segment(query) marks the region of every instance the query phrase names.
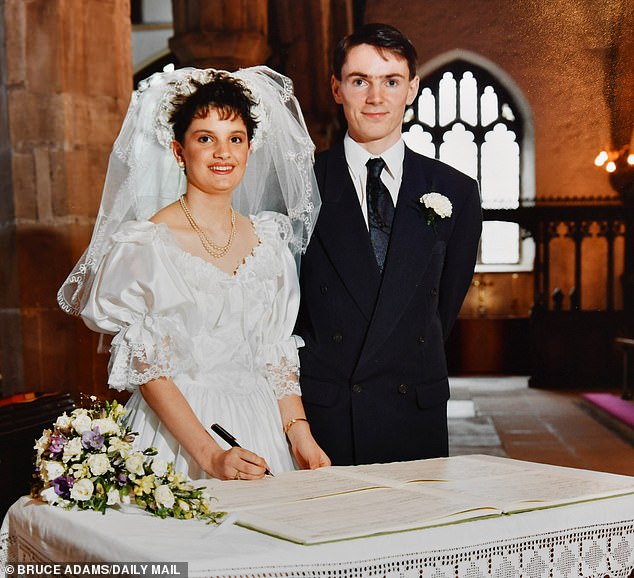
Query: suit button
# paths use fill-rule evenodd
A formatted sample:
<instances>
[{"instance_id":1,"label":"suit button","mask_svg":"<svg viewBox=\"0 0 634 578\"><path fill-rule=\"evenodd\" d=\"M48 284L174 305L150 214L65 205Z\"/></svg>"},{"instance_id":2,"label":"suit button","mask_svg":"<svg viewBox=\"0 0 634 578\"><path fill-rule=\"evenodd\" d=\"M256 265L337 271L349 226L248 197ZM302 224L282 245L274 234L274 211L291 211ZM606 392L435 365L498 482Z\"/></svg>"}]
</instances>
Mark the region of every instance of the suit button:
<instances>
[{"instance_id":1,"label":"suit button","mask_svg":"<svg viewBox=\"0 0 634 578\"><path fill-rule=\"evenodd\" d=\"M337 343L341 343L343 341L343 337L341 333L337 333L332 336L332 338L333 342Z\"/></svg>"},{"instance_id":2,"label":"suit button","mask_svg":"<svg viewBox=\"0 0 634 578\"><path fill-rule=\"evenodd\" d=\"M438 289L436 288L432 288L430 292L433 295L437 295L438 293Z\"/></svg>"},{"instance_id":3,"label":"suit button","mask_svg":"<svg viewBox=\"0 0 634 578\"><path fill-rule=\"evenodd\" d=\"M320 291L322 295L326 295L328 291L328 288L326 284L324 284L320 286Z\"/></svg>"},{"instance_id":4,"label":"suit button","mask_svg":"<svg viewBox=\"0 0 634 578\"><path fill-rule=\"evenodd\" d=\"M401 394L406 394L408 390L408 385L406 384L400 384L398 388L398 392Z\"/></svg>"},{"instance_id":5,"label":"suit button","mask_svg":"<svg viewBox=\"0 0 634 578\"><path fill-rule=\"evenodd\" d=\"M359 384L354 384L352 387L352 391L355 393L359 393L362 392L363 387Z\"/></svg>"},{"instance_id":6,"label":"suit button","mask_svg":"<svg viewBox=\"0 0 634 578\"><path fill-rule=\"evenodd\" d=\"M419 336L418 338L418 342L421 344L425 343L425 338L423 336Z\"/></svg>"}]
</instances>

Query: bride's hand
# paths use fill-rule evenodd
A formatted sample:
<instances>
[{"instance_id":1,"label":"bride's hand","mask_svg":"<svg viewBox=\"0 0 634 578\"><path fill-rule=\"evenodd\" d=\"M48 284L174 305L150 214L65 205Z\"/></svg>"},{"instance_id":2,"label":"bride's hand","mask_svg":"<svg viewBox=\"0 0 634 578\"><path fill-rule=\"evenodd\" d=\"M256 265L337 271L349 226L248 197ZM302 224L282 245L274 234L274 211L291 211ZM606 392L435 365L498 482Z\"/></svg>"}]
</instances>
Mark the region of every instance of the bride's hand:
<instances>
[{"instance_id":1,"label":"bride's hand","mask_svg":"<svg viewBox=\"0 0 634 578\"><path fill-rule=\"evenodd\" d=\"M211 456L209 461L210 467L206 469L207 473L218 479L227 480L239 479L244 480L258 479L263 477L268 469L268 465L264 459L251 451L238 447L234 447L228 450L217 449Z\"/></svg>"},{"instance_id":2,"label":"bride's hand","mask_svg":"<svg viewBox=\"0 0 634 578\"><path fill-rule=\"evenodd\" d=\"M295 424L288 432L288 436L293 454L297 462L301 469L315 469L331 465L331 461L326 454L313 438L308 422L302 421Z\"/></svg>"}]
</instances>

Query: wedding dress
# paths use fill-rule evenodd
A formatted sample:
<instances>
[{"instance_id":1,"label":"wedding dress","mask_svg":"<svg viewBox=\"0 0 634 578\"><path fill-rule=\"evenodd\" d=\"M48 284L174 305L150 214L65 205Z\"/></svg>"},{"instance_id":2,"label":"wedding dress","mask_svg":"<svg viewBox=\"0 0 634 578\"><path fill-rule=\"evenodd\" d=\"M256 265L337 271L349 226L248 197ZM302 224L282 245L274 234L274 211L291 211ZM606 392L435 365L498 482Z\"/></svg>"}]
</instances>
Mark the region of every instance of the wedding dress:
<instances>
[{"instance_id":1,"label":"wedding dress","mask_svg":"<svg viewBox=\"0 0 634 578\"><path fill-rule=\"evenodd\" d=\"M175 469L194 479L208 477L173 437L143 399L138 386L160 376L171 377L205 428L216 422L234 435L241 446L265 458L273 474L295 468L282 428L277 399L288 393L299 393L297 347L304 344L292 332L299 304L299 290L295 261L288 247L291 223L286 216L272 212L263 212L250 218L260 242L233 275L224 272L211 263L182 250L166 225L143 221L126 222L115 235L113 247L103 259L81 315L90 329L116 335L112 340L109 382L111 388L133 392L126 406L132 431L139 432L134 444L139 448L155 447L160 457L175 464ZM210 432L223 449L230 446Z\"/></svg>"}]
</instances>

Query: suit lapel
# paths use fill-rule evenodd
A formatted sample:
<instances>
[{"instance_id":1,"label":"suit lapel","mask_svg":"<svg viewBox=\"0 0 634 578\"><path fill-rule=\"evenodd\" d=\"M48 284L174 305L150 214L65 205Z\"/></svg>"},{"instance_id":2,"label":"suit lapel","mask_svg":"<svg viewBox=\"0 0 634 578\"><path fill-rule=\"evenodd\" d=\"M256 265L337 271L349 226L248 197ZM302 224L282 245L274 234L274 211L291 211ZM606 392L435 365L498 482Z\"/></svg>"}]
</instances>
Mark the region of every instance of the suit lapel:
<instances>
[{"instance_id":1,"label":"suit lapel","mask_svg":"<svg viewBox=\"0 0 634 578\"><path fill-rule=\"evenodd\" d=\"M406 147L405 152L402 183L400 188L382 281L374 313L359 362L359 366L371 356L391 334L418 288L420 278L428 266L436 239L436 234L432 226L427 225L419 200L420 196L429 190L430 180L424 173L414 154Z\"/></svg>"},{"instance_id":2,"label":"suit lapel","mask_svg":"<svg viewBox=\"0 0 634 578\"><path fill-rule=\"evenodd\" d=\"M365 317L370 320L375 304L380 282L380 275L356 192L350 176L344 153L343 142L334 147L328 157L323 190L321 212L316 233L338 274Z\"/></svg>"}]
</instances>

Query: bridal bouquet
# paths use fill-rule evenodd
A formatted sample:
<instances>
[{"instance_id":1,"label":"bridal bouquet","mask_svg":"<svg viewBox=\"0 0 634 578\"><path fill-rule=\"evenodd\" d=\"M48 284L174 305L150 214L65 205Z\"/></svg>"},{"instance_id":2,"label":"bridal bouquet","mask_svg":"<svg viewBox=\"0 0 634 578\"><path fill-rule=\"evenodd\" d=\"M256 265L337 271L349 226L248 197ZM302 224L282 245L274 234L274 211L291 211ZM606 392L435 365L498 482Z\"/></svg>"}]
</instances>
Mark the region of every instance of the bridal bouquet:
<instances>
[{"instance_id":1,"label":"bridal bouquet","mask_svg":"<svg viewBox=\"0 0 634 578\"><path fill-rule=\"evenodd\" d=\"M107 507L118 507L122 504L134 504L146 511L161 518L172 517L183 519L204 519L214 523L224 514L213 512L210 507L210 498L203 488L195 488L182 474L174 472L173 465L156 456L156 449L149 448L141 452L134 450L132 444L136 434L131 432L124 419L126 409L115 401L102 403L91 397L93 403L90 409L80 408L73 410L69 416L65 412L57 418L51 429L46 429L34 447L36 451L34 481L30 494L54 505L69 508L89 509L104 513Z\"/></svg>"}]
</instances>

